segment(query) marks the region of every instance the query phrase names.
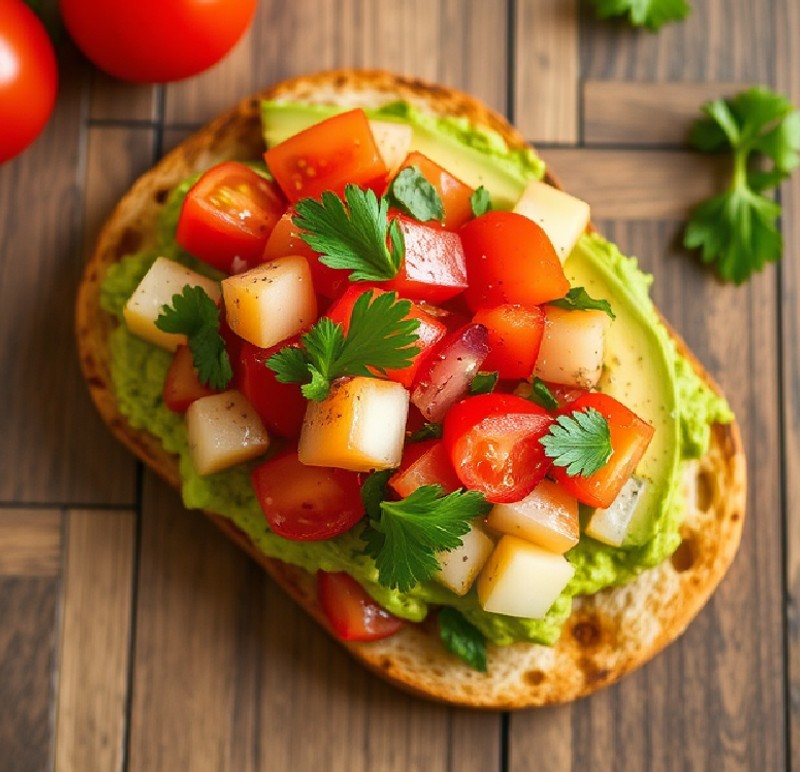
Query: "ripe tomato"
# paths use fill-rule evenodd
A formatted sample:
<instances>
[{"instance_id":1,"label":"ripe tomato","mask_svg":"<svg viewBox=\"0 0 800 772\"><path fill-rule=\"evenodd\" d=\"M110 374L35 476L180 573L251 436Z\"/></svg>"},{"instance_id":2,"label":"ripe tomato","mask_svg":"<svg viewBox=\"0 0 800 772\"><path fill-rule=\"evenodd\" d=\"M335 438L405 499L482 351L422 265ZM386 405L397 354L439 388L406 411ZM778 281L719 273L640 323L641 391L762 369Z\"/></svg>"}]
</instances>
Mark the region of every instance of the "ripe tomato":
<instances>
[{"instance_id":1,"label":"ripe tomato","mask_svg":"<svg viewBox=\"0 0 800 772\"><path fill-rule=\"evenodd\" d=\"M332 538L349 530L364 516L358 473L339 469L309 466L300 462L295 450L266 461L252 470L252 481L257 499L273 532L288 539L304 541L314 541Z\"/></svg>"},{"instance_id":2,"label":"ripe tomato","mask_svg":"<svg viewBox=\"0 0 800 772\"><path fill-rule=\"evenodd\" d=\"M19 0L7 0L0 4L0 128L0 163L8 160L22 151L39 135L50 117L55 102L57 87L57 75L56 60L50 40L41 23L32 10Z\"/></svg>"},{"instance_id":3,"label":"ripe tomato","mask_svg":"<svg viewBox=\"0 0 800 772\"><path fill-rule=\"evenodd\" d=\"M317 594L320 605L328 621L339 639L350 641L373 641L388 637L404 626L405 622L384 609L371 598L356 580L346 573L332 573L321 571L317 572Z\"/></svg>"},{"instance_id":4,"label":"ripe tomato","mask_svg":"<svg viewBox=\"0 0 800 772\"><path fill-rule=\"evenodd\" d=\"M176 349L165 379L163 390L163 396L164 404L172 411L178 413L185 413L193 401L219 392L201 383L194 365L193 354L187 345L181 345Z\"/></svg>"},{"instance_id":5,"label":"ripe tomato","mask_svg":"<svg viewBox=\"0 0 800 772\"><path fill-rule=\"evenodd\" d=\"M565 296L569 289L569 284L559 259L551 242L541 227L523 215L502 211L491 211L465 224L460 231L470 284L463 294L471 309L476 311L484 307L512 303L531 306L542 304Z\"/></svg>"},{"instance_id":6,"label":"ripe tomato","mask_svg":"<svg viewBox=\"0 0 800 772\"><path fill-rule=\"evenodd\" d=\"M508 503L518 501L528 495L544 477L552 464L539 440L548 430L554 420L545 409L523 398L512 395L494 393L467 398L453 407L445 418L443 428L443 441L457 475L466 488L483 492L492 503Z\"/></svg>"},{"instance_id":7,"label":"ripe tomato","mask_svg":"<svg viewBox=\"0 0 800 772\"><path fill-rule=\"evenodd\" d=\"M241 163L230 161L219 164L206 171L187 193L177 224L176 242L191 254L212 266L227 273L232 273L238 259L240 268L244 270L260 263L268 237L283 215L286 205L276 185Z\"/></svg>"},{"instance_id":8,"label":"ripe tomato","mask_svg":"<svg viewBox=\"0 0 800 772\"><path fill-rule=\"evenodd\" d=\"M331 117L304 130L269 149L264 156L267 166L288 199L294 203L306 197L318 198L327 189L341 196L347 183L366 187L373 187L382 193L388 173L373 136L366 114L359 108Z\"/></svg>"},{"instance_id":9,"label":"ripe tomato","mask_svg":"<svg viewBox=\"0 0 800 772\"><path fill-rule=\"evenodd\" d=\"M501 379L528 379L533 371L539 351L545 328L545 314L539 306L528 307L512 304L505 304L492 308L481 309L475 314L473 321L486 327L488 331L490 351L482 366L487 371L497 370Z\"/></svg>"},{"instance_id":10,"label":"ripe tomato","mask_svg":"<svg viewBox=\"0 0 800 772\"><path fill-rule=\"evenodd\" d=\"M388 483L400 497L407 497L423 485L441 485L447 494L462 487L460 481L455 474L449 457L440 439L409 444L406 446L399 471L390 478Z\"/></svg>"},{"instance_id":11,"label":"ripe tomato","mask_svg":"<svg viewBox=\"0 0 800 772\"><path fill-rule=\"evenodd\" d=\"M251 23L256 7L256 0L112 0L60 0L61 13L70 35L87 58L104 71L123 80L146 83L174 81L194 75L216 64L237 42Z\"/></svg>"},{"instance_id":12,"label":"ripe tomato","mask_svg":"<svg viewBox=\"0 0 800 772\"><path fill-rule=\"evenodd\" d=\"M579 501L590 506L604 508L609 507L633 472L652 439L654 428L612 397L601 393L586 393L558 411L563 414L594 408L606 418L610 433L612 453L606 465L590 476L568 476L563 467L553 466L550 473L559 484Z\"/></svg>"}]
</instances>

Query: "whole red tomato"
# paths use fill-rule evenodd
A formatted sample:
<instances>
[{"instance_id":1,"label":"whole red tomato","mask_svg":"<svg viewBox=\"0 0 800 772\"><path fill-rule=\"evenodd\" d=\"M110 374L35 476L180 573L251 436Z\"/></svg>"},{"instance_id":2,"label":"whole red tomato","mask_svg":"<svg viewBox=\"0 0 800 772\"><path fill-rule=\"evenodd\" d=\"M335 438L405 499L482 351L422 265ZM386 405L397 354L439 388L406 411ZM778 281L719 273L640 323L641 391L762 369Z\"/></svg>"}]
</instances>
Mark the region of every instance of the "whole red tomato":
<instances>
[{"instance_id":1,"label":"whole red tomato","mask_svg":"<svg viewBox=\"0 0 800 772\"><path fill-rule=\"evenodd\" d=\"M37 137L47 123L54 105L57 88L57 72L55 56L48 36L36 15L20 0L3 0L0 5L0 164L19 153Z\"/></svg>"},{"instance_id":2,"label":"whole red tomato","mask_svg":"<svg viewBox=\"0 0 800 772\"><path fill-rule=\"evenodd\" d=\"M248 27L254 15L257 0L60 0L60 6L65 25L76 44L93 63L106 72L124 80L146 83L174 81L194 75L217 63L236 43Z\"/></svg>"}]
</instances>

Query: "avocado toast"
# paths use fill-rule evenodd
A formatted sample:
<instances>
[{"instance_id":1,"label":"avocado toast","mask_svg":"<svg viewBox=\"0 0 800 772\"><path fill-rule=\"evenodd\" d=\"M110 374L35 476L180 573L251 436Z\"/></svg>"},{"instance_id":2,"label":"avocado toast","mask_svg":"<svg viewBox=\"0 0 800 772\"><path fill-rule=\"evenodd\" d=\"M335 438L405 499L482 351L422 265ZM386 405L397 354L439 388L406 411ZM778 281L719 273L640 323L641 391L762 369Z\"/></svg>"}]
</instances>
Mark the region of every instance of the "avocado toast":
<instances>
[{"instance_id":1,"label":"avocado toast","mask_svg":"<svg viewBox=\"0 0 800 772\"><path fill-rule=\"evenodd\" d=\"M673 555L619 587L576 598L560 637L553 647L522 642L490 647L488 674L476 672L446 652L429 624L406 626L398 635L369 644L347 643L347 647L368 666L406 689L450 702L483 707L518 707L571 700L610 682L646 660L679 635L708 598L735 554L742 528L744 492L744 461L737 427L730 423L713 425L709 450L699 461L678 461L674 450L663 455L676 469L667 476L683 507L682 542ZM401 99L431 115L465 117L471 125L489 129L504 140L509 151L525 152L524 139L500 117L466 95L383 73L334 72L288 81L240 104L178 147L131 189L110 218L88 265L78 300L77 328L84 373L102 416L121 440L173 486L182 486L177 461L151 433L133 428L122 411L112 382L110 338L117 321L100 307L101 286L109 267L130 253L154 247L162 210L171 190L189 176L225 159L259 159L264 151L260 122L261 100L374 107ZM208 513L221 528L260 562L321 624L327 624L316 602L313 575L288 563L268 558L231 520ZM655 333L665 351L674 345L708 384L708 377L679 340L665 341L667 332ZM624 270L595 274L613 282L631 283ZM592 250L593 260L617 259L600 244ZM661 379L656 369L647 397L665 401L655 392ZM656 353L668 368L672 357Z\"/></svg>"}]
</instances>

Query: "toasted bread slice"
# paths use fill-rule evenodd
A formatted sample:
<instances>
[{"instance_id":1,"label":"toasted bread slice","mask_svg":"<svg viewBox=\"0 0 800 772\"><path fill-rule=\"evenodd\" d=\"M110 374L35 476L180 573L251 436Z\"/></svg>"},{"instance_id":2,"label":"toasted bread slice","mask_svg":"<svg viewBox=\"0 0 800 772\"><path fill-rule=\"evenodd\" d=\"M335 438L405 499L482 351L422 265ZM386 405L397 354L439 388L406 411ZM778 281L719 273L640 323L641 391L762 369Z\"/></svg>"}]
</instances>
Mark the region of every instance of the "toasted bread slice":
<instances>
[{"instance_id":1,"label":"toasted bread slice","mask_svg":"<svg viewBox=\"0 0 800 772\"><path fill-rule=\"evenodd\" d=\"M698 462L686 465L681 492L686 504L681 545L671 559L644 573L628 585L577 599L558 644L552 647L524 644L489 648L489 673L475 672L445 651L430 625L409 625L397 635L375 643L344 643L355 657L386 679L407 690L431 698L472 707L515 708L570 701L613 681L645 662L680 635L709 598L727 570L738 548L743 524L745 496L745 461L737 424L713 426L710 451ZM263 98L370 107L403 98L425 110L439 115L458 115L499 132L511 148L524 146L524 138L501 117L473 98L454 90L382 72L343 71L326 72L283 82L245 100L182 143L136 183L112 213L87 264L77 301L77 333L82 368L93 398L104 420L123 443L175 488L180 485L177 460L152 435L130 428L117 406L111 379L108 337L116 321L100 309L100 286L108 267L124 255L154 244L157 218L169 191L185 177L225 159L258 159L264 150L260 132L259 101ZM305 571L264 556L227 519L208 512L208 516L259 563L324 627L328 626L316 602L313 577ZM677 336L677 346L708 384L719 389Z\"/></svg>"}]
</instances>

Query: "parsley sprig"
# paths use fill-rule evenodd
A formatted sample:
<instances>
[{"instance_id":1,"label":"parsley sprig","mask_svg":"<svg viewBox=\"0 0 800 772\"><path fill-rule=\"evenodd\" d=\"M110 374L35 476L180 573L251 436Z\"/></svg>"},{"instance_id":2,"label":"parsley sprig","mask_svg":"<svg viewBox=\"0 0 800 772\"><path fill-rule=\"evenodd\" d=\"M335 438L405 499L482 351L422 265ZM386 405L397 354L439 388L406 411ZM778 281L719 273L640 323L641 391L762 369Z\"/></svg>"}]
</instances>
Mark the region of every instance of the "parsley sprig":
<instances>
[{"instance_id":1,"label":"parsley sprig","mask_svg":"<svg viewBox=\"0 0 800 772\"><path fill-rule=\"evenodd\" d=\"M727 191L703 202L693 211L684 235L684 245L690 249L699 249L702 262L714 263L721 278L740 284L767 264L778 260L782 253L782 239L776 223L781 211L780 205L764 193L786 179L800 162L800 114L786 98L765 88L756 87L743 92L728 100L718 99L705 104L702 108L707 117L697 120L691 129L690 142L703 152L733 151L733 174ZM753 163L758 155L771 162L771 169Z\"/></svg>"},{"instance_id":2,"label":"parsley sprig","mask_svg":"<svg viewBox=\"0 0 800 772\"><path fill-rule=\"evenodd\" d=\"M658 31L663 24L674 21L680 21L687 17L691 10L689 3L684 0L593 0L598 18L606 18L626 15L631 26L644 27L653 32Z\"/></svg>"},{"instance_id":3,"label":"parsley sprig","mask_svg":"<svg viewBox=\"0 0 800 772\"><path fill-rule=\"evenodd\" d=\"M445 216L443 202L437 190L424 176L418 167L412 166L403 169L396 175L389 188L388 199L390 204L397 209L421 222L426 222L432 220L443 221Z\"/></svg>"},{"instance_id":4,"label":"parsley sprig","mask_svg":"<svg viewBox=\"0 0 800 772\"><path fill-rule=\"evenodd\" d=\"M599 411L591 407L585 410L576 410L571 413L559 416L546 435L539 439L548 457L552 458L555 466L564 467L568 476L588 476L595 473L607 463L612 453L612 449L608 422Z\"/></svg>"},{"instance_id":5,"label":"parsley sprig","mask_svg":"<svg viewBox=\"0 0 800 772\"><path fill-rule=\"evenodd\" d=\"M475 669L481 672L487 672L486 638L482 632L465 618L459 611L451 607L442 607L438 613L438 620L441 640L446 649L460 658Z\"/></svg>"},{"instance_id":6,"label":"parsley sprig","mask_svg":"<svg viewBox=\"0 0 800 772\"><path fill-rule=\"evenodd\" d=\"M332 268L350 270L350 281L382 281L392 279L398 272L404 256L403 234L396 220L388 222L388 201L385 197L377 198L372 190L363 190L354 184L347 184L344 191L344 200L330 191L323 192L320 201L310 198L303 199L296 204L296 213L292 220L302 231L301 238L321 255L320 262Z\"/></svg>"},{"instance_id":7,"label":"parsley sprig","mask_svg":"<svg viewBox=\"0 0 800 772\"><path fill-rule=\"evenodd\" d=\"M319 401L327 397L332 381L343 376L374 376L375 371L383 375L387 370L407 367L419 349L413 344L417 341L418 320L407 318L411 310L411 303L407 300L398 300L396 293L388 292L374 296L368 291L361 294L354 304L347 335L342 326L325 317L320 318L310 331L301 337L302 347L287 346L266 360L266 366L275 372L278 382L303 384L302 391L306 398Z\"/></svg>"},{"instance_id":8,"label":"parsley sprig","mask_svg":"<svg viewBox=\"0 0 800 772\"><path fill-rule=\"evenodd\" d=\"M452 550L462 544L461 537L467 533L474 518L487 514L491 506L480 492L459 490L446 495L440 485L423 485L407 497L399 501L382 500L383 489L388 478L385 473L373 481L365 481L366 492L362 489L369 523L361 535L366 543L365 552L375 559L380 585L406 592L418 583L431 579L439 567L435 552Z\"/></svg>"},{"instance_id":9,"label":"parsley sprig","mask_svg":"<svg viewBox=\"0 0 800 772\"><path fill-rule=\"evenodd\" d=\"M168 333L186 334L193 358L193 362L202 383L215 389L225 389L234 375L224 341L219 332L219 308L202 287L186 285L180 294L173 295L171 306L165 304L155 322L157 328Z\"/></svg>"},{"instance_id":10,"label":"parsley sprig","mask_svg":"<svg viewBox=\"0 0 800 772\"><path fill-rule=\"evenodd\" d=\"M605 312L612 320L617 319L608 300L592 298L586 291L584 287L571 287L566 296L549 302L549 304L565 310L599 310Z\"/></svg>"}]
</instances>

